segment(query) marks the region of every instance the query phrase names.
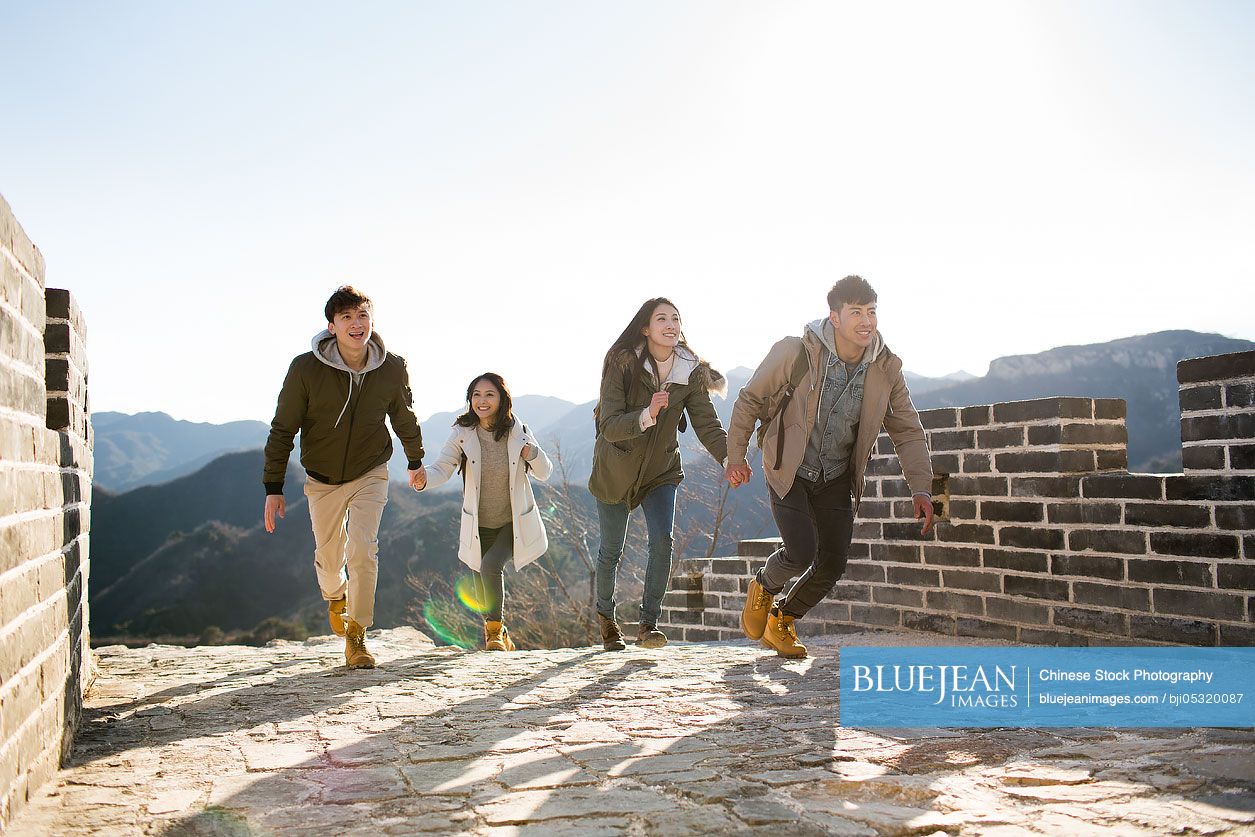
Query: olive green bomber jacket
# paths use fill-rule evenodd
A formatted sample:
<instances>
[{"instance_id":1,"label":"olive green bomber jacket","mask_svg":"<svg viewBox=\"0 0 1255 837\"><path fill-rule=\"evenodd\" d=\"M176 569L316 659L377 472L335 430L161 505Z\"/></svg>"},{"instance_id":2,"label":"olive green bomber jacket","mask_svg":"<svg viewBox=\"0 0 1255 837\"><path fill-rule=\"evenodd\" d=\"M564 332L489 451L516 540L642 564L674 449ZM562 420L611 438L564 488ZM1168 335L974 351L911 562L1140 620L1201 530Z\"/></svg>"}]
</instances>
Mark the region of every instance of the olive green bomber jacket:
<instances>
[{"instance_id":1,"label":"olive green bomber jacket","mask_svg":"<svg viewBox=\"0 0 1255 837\"><path fill-rule=\"evenodd\" d=\"M324 330L314 338L312 350L293 359L281 389L265 450L263 481L268 494L281 494L287 466L296 433L300 432L300 462L308 474L318 481L330 484L348 483L391 459L392 443L385 416L402 443L411 470L420 467L424 453L419 424L414 413L406 363L400 356L387 352L380 335L372 333L366 370L355 374L345 366L334 349L334 337Z\"/></svg>"}]
</instances>

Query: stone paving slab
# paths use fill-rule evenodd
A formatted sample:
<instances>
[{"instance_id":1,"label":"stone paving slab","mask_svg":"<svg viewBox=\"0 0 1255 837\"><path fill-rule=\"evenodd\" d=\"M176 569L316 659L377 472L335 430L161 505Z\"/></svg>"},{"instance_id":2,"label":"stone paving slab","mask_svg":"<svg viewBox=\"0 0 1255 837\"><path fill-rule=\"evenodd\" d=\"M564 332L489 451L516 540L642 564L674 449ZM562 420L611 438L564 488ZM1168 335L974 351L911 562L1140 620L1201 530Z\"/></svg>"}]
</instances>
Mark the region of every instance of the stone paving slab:
<instances>
[{"instance_id":1,"label":"stone paving slab","mask_svg":"<svg viewBox=\"0 0 1255 837\"><path fill-rule=\"evenodd\" d=\"M339 642L330 637L264 647L102 649L72 761L11 826L11 834L253 835L262 834L688 835L713 833L814 835L1255 834L1255 734L1248 730L857 730L838 726L838 657L841 645L940 644L954 639L882 632L813 641L811 659L788 662L747 643L674 644L662 650L609 654L588 648L494 654L436 647L416 630L372 632L369 641L381 664L373 672L345 670Z\"/></svg>"}]
</instances>

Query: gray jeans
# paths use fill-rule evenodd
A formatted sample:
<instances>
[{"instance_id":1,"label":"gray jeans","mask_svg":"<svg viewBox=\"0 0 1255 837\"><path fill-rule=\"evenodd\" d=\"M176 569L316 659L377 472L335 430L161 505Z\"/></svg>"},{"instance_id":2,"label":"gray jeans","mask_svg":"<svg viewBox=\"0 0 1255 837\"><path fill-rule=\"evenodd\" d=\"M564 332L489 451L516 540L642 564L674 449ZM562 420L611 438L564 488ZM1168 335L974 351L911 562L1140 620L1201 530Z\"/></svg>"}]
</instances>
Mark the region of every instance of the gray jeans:
<instances>
[{"instance_id":1,"label":"gray jeans","mask_svg":"<svg viewBox=\"0 0 1255 837\"><path fill-rule=\"evenodd\" d=\"M513 556L513 538L512 523L497 529L479 528L480 540L482 551L481 567L476 576L481 601L487 606L483 614L485 621L502 621L504 593L504 567Z\"/></svg>"}]
</instances>

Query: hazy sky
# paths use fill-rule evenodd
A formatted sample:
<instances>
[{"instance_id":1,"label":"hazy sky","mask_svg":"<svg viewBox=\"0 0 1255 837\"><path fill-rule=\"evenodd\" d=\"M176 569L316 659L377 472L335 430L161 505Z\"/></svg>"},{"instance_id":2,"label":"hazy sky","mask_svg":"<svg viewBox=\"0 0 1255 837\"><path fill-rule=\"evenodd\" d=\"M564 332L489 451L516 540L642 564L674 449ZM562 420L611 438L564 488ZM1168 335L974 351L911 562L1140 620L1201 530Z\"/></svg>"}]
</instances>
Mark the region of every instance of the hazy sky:
<instances>
[{"instance_id":1,"label":"hazy sky","mask_svg":"<svg viewBox=\"0 0 1255 837\"><path fill-rule=\"evenodd\" d=\"M409 361L419 416L455 407L475 372L499 370L517 393L547 393L580 402L595 396L601 354L644 298L667 294L679 304L690 342L719 368L756 365L773 341L825 313L824 294L836 278L858 271L878 288L884 337L916 373L983 372L991 358L1178 327L1255 339L1255 4L1244 2L905 3L711 2L184 3L0 1L0 189L47 259L49 286L71 288L87 316L94 410L160 410L192 420L269 419L285 367L322 325L321 306L337 284L351 281L375 297L380 335Z\"/></svg>"}]
</instances>

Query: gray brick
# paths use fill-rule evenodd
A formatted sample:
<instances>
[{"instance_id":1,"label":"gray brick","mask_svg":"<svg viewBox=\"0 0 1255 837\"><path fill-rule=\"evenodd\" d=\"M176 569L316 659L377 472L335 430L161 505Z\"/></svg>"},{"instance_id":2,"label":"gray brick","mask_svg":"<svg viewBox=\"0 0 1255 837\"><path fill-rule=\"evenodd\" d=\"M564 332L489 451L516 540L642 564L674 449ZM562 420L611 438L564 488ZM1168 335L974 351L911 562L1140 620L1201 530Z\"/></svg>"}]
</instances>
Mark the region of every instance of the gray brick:
<instances>
[{"instance_id":1,"label":"gray brick","mask_svg":"<svg viewBox=\"0 0 1255 837\"><path fill-rule=\"evenodd\" d=\"M914 589L883 586L872 587L872 598L875 603L880 604L913 607L923 607L923 601L924 591Z\"/></svg>"},{"instance_id":2,"label":"gray brick","mask_svg":"<svg viewBox=\"0 0 1255 837\"><path fill-rule=\"evenodd\" d=\"M986 615L991 618L1007 621L1037 625L1043 625L1048 624L1050 616L1050 607L1020 600L1006 599L991 596L986 599Z\"/></svg>"},{"instance_id":3,"label":"gray brick","mask_svg":"<svg viewBox=\"0 0 1255 837\"><path fill-rule=\"evenodd\" d=\"M1163 499L1164 485L1164 477L1148 475L1094 475L1081 479L1081 490L1084 497L1091 498L1123 498L1156 500Z\"/></svg>"},{"instance_id":4,"label":"gray brick","mask_svg":"<svg viewBox=\"0 0 1255 837\"><path fill-rule=\"evenodd\" d=\"M986 592L1000 592L1002 588L1002 575L997 573L962 570L944 569L942 573L943 585L947 588L958 588L966 590L974 590Z\"/></svg>"},{"instance_id":5,"label":"gray brick","mask_svg":"<svg viewBox=\"0 0 1255 837\"><path fill-rule=\"evenodd\" d=\"M1125 419L1127 414L1127 407L1126 403L1123 399L1103 398L1105 399L1094 399L1094 418L1100 420L1116 420Z\"/></svg>"},{"instance_id":6,"label":"gray brick","mask_svg":"<svg viewBox=\"0 0 1255 837\"><path fill-rule=\"evenodd\" d=\"M1245 601L1242 596L1216 592L1204 592L1174 588L1157 588L1152 591L1152 601L1155 612L1161 614L1193 616L1203 616L1215 619L1223 619L1237 621L1245 618Z\"/></svg>"},{"instance_id":7,"label":"gray brick","mask_svg":"<svg viewBox=\"0 0 1255 837\"><path fill-rule=\"evenodd\" d=\"M1093 451L1081 450L1063 450L1059 451L1031 451L998 453L993 456L997 470L1004 473L1013 472L1087 473L1094 471L1096 462Z\"/></svg>"},{"instance_id":8,"label":"gray brick","mask_svg":"<svg viewBox=\"0 0 1255 837\"><path fill-rule=\"evenodd\" d=\"M1056 607L1054 611L1054 622L1056 626L1093 632L1126 636L1129 632L1127 615L1113 612L1078 608Z\"/></svg>"},{"instance_id":9,"label":"gray brick","mask_svg":"<svg viewBox=\"0 0 1255 837\"><path fill-rule=\"evenodd\" d=\"M1060 601L1068 601L1068 584L1063 581L1033 576L1024 576L1006 575L1003 581L1006 594L1041 599Z\"/></svg>"},{"instance_id":10,"label":"gray brick","mask_svg":"<svg viewBox=\"0 0 1255 837\"><path fill-rule=\"evenodd\" d=\"M1163 555L1174 555L1194 557L1236 558L1240 554L1237 536L1205 533L1177 532L1151 532L1150 537L1151 552Z\"/></svg>"},{"instance_id":11,"label":"gray brick","mask_svg":"<svg viewBox=\"0 0 1255 837\"><path fill-rule=\"evenodd\" d=\"M870 560L903 563L921 563L920 552L921 547L917 545L873 543L870 546Z\"/></svg>"},{"instance_id":12,"label":"gray brick","mask_svg":"<svg viewBox=\"0 0 1255 837\"><path fill-rule=\"evenodd\" d=\"M1050 476L1048 477L1017 477L1011 480L1011 497L1076 498L1081 496L1081 478L1073 476Z\"/></svg>"},{"instance_id":13,"label":"gray brick","mask_svg":"<svg viewBox=\"0 0 1255 837\"><path fill-rule=\"evenodd\" d=\"M1020 641L1028 644L1048 646L1089 646L1090 640L1086 636L1072 632L1024 627L1020 629L1019 634Z\"/></svg>"},{"instance_id":14,"label":"gray brick","mask_svg":"<svg viewBox=\"0 0 1255 837\"><path fill-rule=\"evenodd\" d=\"M1186 561L1160 560L1145 558L1138 558L1129 560L1127 567L1129 581L1171 584L1208 588L1212 587L1212 565L1209 563Z\"/></svg>"},{"instance_id":15,"label":"gray brick","mask_svg":"<svg viewBox=\"0 0 1255 837\"><path fill-rule=\"evenodd\" d=\"M977 445L983 449L993 449L1015 447L1023 447L1025 439L1025 429L1021 426L1013 426L1009 427L998 427L979 430L976 434Z\"/></svg>"},{"instance_id":16,"label":"gray brick","mask_svg":"<svg viewBox=\"0 0 1255 837\"><path fill-rule=\"evenodd\" d=\"M1043 505L1039 503L1022 501L1003 501L981 500L980 505L979 518L988 521L1024 522L1038 522L1044 519Z\"/></svg>"},{"instance_id":17,"label":"gray brick","mask_svg":"<svg viewBox=\"0 0 1255 837\"><path fill-rule=\"evenodd\" d=\"M1255 438L1255 413L1233 413L1229 414L1192 416L1183 417L1181 423L1181 437L1183 442L1210 440L1249 439Z\"/></svg>"},{"instance_id":18,"label":"gray brick","mask_svg":"<svg viewBox=\"0 0 1255 837\"><path fill-rule=\"evenodd\" d=\"M1089 551L1140 555L1146 553L1146 536L1144 532L1110 529L1098 529L1096 530L1073 530L1068 533L1068 548L1075 552Z\"/></svg>"},{"instance_id":19,"label":"gray brick","mask_svg":"<svg viewBox=\"0 0 1255 837\"><path fill-rule=\"evenodd\" d=\"M886 570L887 583L936 588L940 583L940 575L939 570L910 567L888 566Z\"/></svg>"},{"instance_id":20,"label":"gray brick","mask_svg":"<svg viewBox=\"0 0 1255 837\"><path fill-rule=\"evenodd\" d=\"M986 568L1006 569L1024 572L1046 572L1048 568L1048 560L1046 555L1041 553L988 549L982 549L982 563Z\"/></svg>"},{"instance_id":21,"label":"gray brick","mask_svg":"<svg viewBox=\"0 0 1255 837\"><path fill-rule=\"evenodd\" d=\"M942 522L936 526L934 530L937 540L952 543L994 544L994 529L990 526L979 524L959 524L948 522Z\"/></svg>"},{"instance_id":22,"label":"gray brick","mask_svg":"<svg viewBox=\"0 0 1255 837\"><path fill-rule=\"evenodd\" d=\"M1091 418L1093 414L1093 399L1070 397L1057 397L1025 401L994 404L993 409L994 422L1016 422L1056 418Z\"/></svg>"},{"instance_id":23,"label":"gray brick","mask_svg":"<svg viewBox=\"0 0 1255 837\"><path fill-rule=\"evenodd\" d=\"M987 453L965 453L962 455L960 471L964 473L978 474L981 473L988 473L992 467L991 455Z\"/></svg>"},{"instance_id":24,"label":"gray brick","mask_svg":"<svg viewBox=\"0 0 1255 837\"><path fill-rule=\"evenodd\" d=\"M1165 482L1166 499L1172 500L1255 501L1255 476L1235 475L1186 475L1166 477Z\"/></svg>"},{"instance_id":25,"label":"gray brick","mask_svg":"<svg viewBox=\"0 0 1255 837\"><path fill-rule=\"evenodd\" d=\"M927 608L953 613L961 613L975 615L984 615L983 602L979 596L948 591L928 590L926 594Z\"/></svg>"},{"instance_id":26,"label":"gray brick","mask_svg":"<svg viewBox=\"0 0 1255 837\"><path fill-rule=\"evenodd\" d=\"M1215 506L1215 513L1217 528L1229 530L1255 530L1255 505L1243 505L1241 506Z\"/></svg>"},{"instance_id":27,"label":"gray brick","mask_svg":"<svg viewBox=\"0 0 1255 837\"><path fill-rule=\"evenodd\" d=\"M1148 503L1130 503L1125 506L1124 524L1134 526L1177 527L1194 529L1207 527L1211 519L1208 507L1182 504Z\"/></svg>"},{"instance_id":28,"label":"gray brick","mask_svg":"<svg viewBox=\"0 0 1255 837\"><path fill-rule=\"evenodd\" d=\"M970 450L975 447L975 432L971 430L953 430L949 431L933 431L928 434L929 449L934 452L943 451Z\"/></svg>"},{"instance_id":29,"label":"gray brick","mask_svg":"<svg viewBox=\"0 0 1255 837\"><path fill-rule=\"evenodd\" d=\"M1182 413L1193 411L1219 409L1223 406L1223 391L1219 385L1205 385L1179 389L1179 406Z\"/></svg>"},{"instance_id":30,"label":"gray brick","mask_svg":"<svg viewBox=\"0 0 1255 837\"><path fill-rule=\"evenodd\" d=\"M1052 503L1047 505L1047 514L1049 522L1053 524L1117 524L1121 522L1122 510L1118 503L1083 500L1079 502L1061 503Z\"/></svg>"},{"instance_id":31,"label":"gray brick","mask_svg":"<svg viewBox=\"0 0 1255 837\"><path fill-rule=\"evenodd\" d=\"M1135 615L1130 616L1130 635L1133 637L1177 644L1185 644L1201 646L1214 646L1217 641L1217 627L1212 623L1191 620Z\"/></svg>"},{"instance_id":32,"label":"gray brick","mask_svg":"<svg viewBox=\"0 0 1255 837\"><path fill-rule=\"evenodd\" d=\"M975 567L980 566L980 555L979 548L948 546L937 544L928 544L923 547L924 563L934 565Z\"/></svg>"},{"instance_id":33,"label":"gray brick","mask_svg":"<svg viewBox=\"0 0 1255 837\"><path fill-rule=\"evenodd\" d=\"M1226 450L1223 444L1217 445L1194 445L1182 448L1182 462L1184 470L1224 470L1226 466Z\"/></svg>"},{"instance_id":34,"label":"gray brick","mask_svg":"<svg viewBox=\"0 0 1255 837\"><path fill-rule=\"evenodd\" d=\"M960 423L963 427L986 425L991 423L991 418L992 410L991 406L973 406L960 409Z\"/></svg>"},{"instance_id":35,"label":"gray brick","mask_svg":"<svg viewBox=\"0 0 1255 837\"><path fill-rule=\"evenodd\" d=\"M871 588L865 584L839 582L829 593L827 598L839 601L871 602Z\"/></svg>"},{"instance_id":36,"label":"gray brick","mask_svg":"<svg viewBox=\"0 0 1255 837\"><path fill-rule=\"evenodd\" d=\"M922 427L926 430L957 427L958 422L958 410L953 408L935 408L927 410L920 411L919 415Z\"/></svg>"},{"instance_id":37,"label":"gray brick","mask_svg":"<svg viewBox=\"0 0 1255 837\"><path fill-rule=\"evenodd\" d=\"M884 566L866 561L852 561L847 564L843 577L852 581L869 582L884 582L886 579Z\"/></svg>"},{"instance_id":38,"label":"gray brick","mask_svg":"<svg viewBox=\"0 0 1255 837\"><path fill-rule=\"evenodd\" d=\"M904 611L902 615L902 626L911 630L925 631L947 635L954 635L955 627L955 619L952 615L942 614L921 613L910 611Z\"/></svg>"},{"instance_id":39,"label":"gray brick","mask_svg":"<svg viewBox=\"0 0 1255 837\"><path fill-rule=\"evenodd\" d=\"M1230 467L1236 470L1255 470L1255 445L1232 445L1228 447Z\"/></svg>"},{"instance_id":40,"label":"gray brick","mask_svg":"<svg viewBox=\"0 0 1255 837\"><path fill-rule=\"evenodd\" d=\"M1193 383L1210 382L1238 378L1255 377L1255 350L1183 360L1177 364L1178 382L1182 385Z\"/></svg>"},{"instance_id":41,"label":"gray brick","mask_svg":"<svg viewBox=\"0 0 1255 837\"><path fill-rule=\"evenodd\" d=\"M1249 383L1240 383L1230 384L1225 387L1225 406L1229 408L1248 408L1255 407L1255 384Z\"/></svg>"},{"instance_id":42,"label":"gray brick","mask_svg":"<svg viewBox=\"0 0 1255 837\"><path fill-rule=\"evenodd\" d=\"M1051 556L1051 574L1057 576L1076 576L1102 578L1112 580L1122 580L1125 572L1125 564L1124 559L1111 556L1093 555L1073 555L1063 554Z\"/></svg>"},{"instance_id":43,"label":"gray brick","mask_svg":"<svg viewBox=\"0 0 1255 837\"><path fill-rule=\"evenodd\" d=\"M998 545L1004 546L1037 549L1054 550L1062 549L1064 545L1064 534L1061 530L1053 529L1022 527L1004 527L998 531Z\"/></svg>"},{"instance_id":44,"label":"gray brick","mask_svg":"<svg viewBox=\"0 0 1255 837\"><path fill-rule=\"evenodd\" d=\"M1217 567L1217 586L1221 588L1255 591L1255 563L1230 564L1221 562Z\"/></svg>"},{"instance_id":45,"label":"gray brick","mask_svg":"<svg viewBox=\"0 0 1255 837\"><path fill-rule=\"evenodd\" d=\"M956 476L950 478L949 487L951 496L1008 496L1008 478L1003 476Z\"/></svg>"},{"instance_id":46,"label":"gray brick","mask_svg":"<svg viewBox=\"0 0 1255 837\"><path fill-rule=\"evenodd\" d=\"M901 612L896 609L871 605L864 605L850 604L850 621L860 624L895 627L900 625Z\"/></svg>"}]
</instances>

